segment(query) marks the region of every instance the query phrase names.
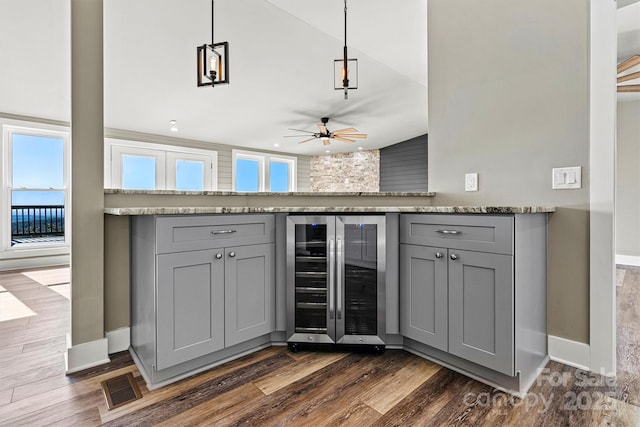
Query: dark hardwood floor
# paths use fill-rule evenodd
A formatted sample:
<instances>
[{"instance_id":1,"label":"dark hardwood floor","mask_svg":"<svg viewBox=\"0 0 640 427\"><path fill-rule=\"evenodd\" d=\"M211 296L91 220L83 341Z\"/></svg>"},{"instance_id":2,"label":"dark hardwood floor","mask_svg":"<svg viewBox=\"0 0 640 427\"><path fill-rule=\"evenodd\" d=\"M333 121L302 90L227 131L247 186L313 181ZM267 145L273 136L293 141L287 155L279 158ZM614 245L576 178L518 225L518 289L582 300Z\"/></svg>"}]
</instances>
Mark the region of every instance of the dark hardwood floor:
<instances>
[{"instance_id":1,"label":"dark hardwood floor","mask_svg":"<svg viewBox=\"0 0 640 427\"><path fill-rule=\"evenodd\" d=\"M35 426L44 425L77 426L107 425L116 426L149 425L178 426L208 425L221 426L233 425L260 426L283 425L435 426L450 425L481 426L640 426L640 268L625 268L624 284L618 287L618 377L614 382L552 361L524 399L518 399L404 351L388 350L382 356L354 353L289 352L283 347L274 347L258 352L163 388L149 392L127 353L114 355L111 363L68 376L64 372L65 335L69 327L69 300L37 276L14 272L0 273L0 295L9 293L35 314L18 307L25 316L0 321L0 426ZM101 381L128 372L133 373L144 397L109 412L100 385Z\"/></svg>"}]
</instances>

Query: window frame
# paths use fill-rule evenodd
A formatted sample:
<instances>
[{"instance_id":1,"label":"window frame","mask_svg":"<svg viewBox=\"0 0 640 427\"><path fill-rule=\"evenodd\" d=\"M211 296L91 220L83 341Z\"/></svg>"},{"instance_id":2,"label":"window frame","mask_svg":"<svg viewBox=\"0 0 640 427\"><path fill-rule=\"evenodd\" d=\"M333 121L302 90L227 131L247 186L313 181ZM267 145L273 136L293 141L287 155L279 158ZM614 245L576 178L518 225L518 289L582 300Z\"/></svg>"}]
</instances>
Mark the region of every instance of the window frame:
<instances>
[{"instance_id":1,"label":"window frame","mask_svg":"<svg viewBox=\"0 0 640 427\"><path fill-rule=\"evenodd\" d=\"M215 187L213 187L213 165L211 164L207 168L207 162L202 159L202 155L197 153L182 152L166 151L166 163L165 178L167 183L167 187L174 189L177 187L177 162L181 160L196 162L201 161L203 162L203 187L202 191L214 191L217 187L217 182L215 183ZM207 188L206 182L210 182L210 188ZM197 190L178 190L181 191L199 191Z\"/></svg>"},{"instance_id":2,"label":"window frame","mask_svg":"<svg viewBox=\"0 0 640 427\"><path fill-rule=\"evenodd\" d=\"M203 174L203 191L216 191L218 184L217 174L218 168L218 151L170 145L114 138L105 138L104 148L105 152L104 183L105 188L122 189L122 156L128 154L152 157L156 157L156 190L176 190L176 160L204 161Z\"/></svg>"},{"instance_id":3,"label":"window frame","mask_svg":"<svg viewBox=\"0 0 640 427\"><path fill-rule=\"evenodd\" d=\"M1 139L0 161L3 171L0 181L2 186L0 192L0 202L2 207L0 211L0 221L2 225L0 232L0 259L10 259L28 257L63 255L68 255L70 250L71 236L71 191L70 187L71 179L70 175L71 167L71 136L70 129L66 126L39 123L5 119L0 119L2 141ZM62 192L64 196L64 242L43 242L25 243L11 246L11 215L12 191L26 191ZM13 138L15 134L47 138L62 139L63 149L63 188L56 188L14 187L12 182L13 174Z\"/></svg>"},{"instance_id":4,"label":"window frame","mask_svg":"<svg viewBox=\"0 0 640 427\"><path fill-rule=\"evenodd\" d=\"M232 191L236 191L236 173L237 175L236 165L237 159L257 160L259 163L259 175L258 192L272 192L270 189L270 167L272 162L285 163L289 165L289 188L286 192L295 192L297 188L297 157L275 154L233 149L232 152Z\"/></svg>"}]
</instances>

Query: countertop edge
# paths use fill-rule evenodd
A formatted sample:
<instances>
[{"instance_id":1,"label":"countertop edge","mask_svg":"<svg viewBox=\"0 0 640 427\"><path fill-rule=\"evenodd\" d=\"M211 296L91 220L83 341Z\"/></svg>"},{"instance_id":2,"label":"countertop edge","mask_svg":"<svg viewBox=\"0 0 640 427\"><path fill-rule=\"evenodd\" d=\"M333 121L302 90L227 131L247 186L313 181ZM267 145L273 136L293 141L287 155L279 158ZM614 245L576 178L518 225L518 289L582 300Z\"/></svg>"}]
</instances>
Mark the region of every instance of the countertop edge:
<instances>
[{"instance_id":1,"label":"countertop edge","mask_svg":"<svg viewBox=\"0 0 640 427\"><path fill-rule=\"evenodd\" d=\"M139 207L105 208L104 213L109 215L120 216L153 215L178 215L203 214L263 213L350 213L357 212L370 213L374 212L379 213L455 213L480 214L525 214L552 213L556 211L556 207L534 206L414 206L392 207L374 207L370 206L354 207L343 207L337 206L331 207L324 206L320 207Z\"/></svg>"},{"instance_id":2,"label":"countertop edge","mask_svg":"<svg viewBox=\"0 0 640 427\"><path fill-rule=\"evenodd\" d=\"M364 197L435 197L436 192L244 192L222 191L188 191L166 190L133 190L111 189L105 189L103 194L141 195L178 195L201 196L253 196L257 197L270 196L298 197L323 196L351 197L355 196Z\"/></svg>"}]
</instances>

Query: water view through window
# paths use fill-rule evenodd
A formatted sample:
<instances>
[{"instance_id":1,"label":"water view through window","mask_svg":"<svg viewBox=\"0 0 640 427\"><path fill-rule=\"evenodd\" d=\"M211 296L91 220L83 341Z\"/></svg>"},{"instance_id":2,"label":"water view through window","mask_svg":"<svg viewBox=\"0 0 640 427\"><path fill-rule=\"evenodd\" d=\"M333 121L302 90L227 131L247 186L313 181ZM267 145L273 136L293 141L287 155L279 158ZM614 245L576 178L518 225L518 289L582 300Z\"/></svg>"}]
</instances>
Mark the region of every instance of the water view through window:
<instances>
[{"instance_id":1,"label":"water view through window","mask_svg":"<svg viewBox=\"0 0 640 427\"><path fill-rule=\"evenodd\" d=\"M11 135L11 204L10 208L11 224L11 246L25 243L57 243L64 242L65 195L64 158L64 142L62 138L15 133Z\"/></svg>"}]
</instances>

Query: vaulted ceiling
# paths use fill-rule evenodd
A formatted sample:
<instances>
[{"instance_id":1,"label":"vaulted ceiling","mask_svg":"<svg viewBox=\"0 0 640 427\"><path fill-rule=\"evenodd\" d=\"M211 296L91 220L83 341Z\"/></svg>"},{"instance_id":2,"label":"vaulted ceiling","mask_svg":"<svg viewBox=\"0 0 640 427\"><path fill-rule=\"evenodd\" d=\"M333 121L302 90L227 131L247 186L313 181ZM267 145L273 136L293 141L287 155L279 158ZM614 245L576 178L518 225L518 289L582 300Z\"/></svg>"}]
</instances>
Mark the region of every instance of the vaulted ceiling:
<instances>
[{"instance_id":1,"label":"vaulted ceiling","mask_svg":"<svg viewBox=\"0 0 640 427\"><path fill-rule=\"evenodd\" d=\"M230 41L231 85L212 88L196 88L196 46L211 42L211 0L104 0L105 123L107 127L298 154L320 154L326 149L318 140L299 145L288 128L315 130L321 117L330 116L329 130L352 126L370 136L359 145L366 149L382 147L427 133L427 57L426 0L348 0L348 41L350 57L359 58L359 89L350 91L348 100L344 100L341 92L333 90L333 60L341 57L343 42L343 0L216 0L215 41ZM0 112L70 121L70 54L69 43L70 9L68 0L1 0L0 27L0 51L4 58L0 70ZM640 2L628 0L619 10L619 58L640 51ZM358 149L356 145L334 142L329 148L334 152ZM178 120L179 133L169 131L169 120ZM620 94L621 99L632 99L638 94Z\"/></svg>"},{"instance_id":2,"label":"vaulted ceiling","mask_svg":"<svg viewBox=\"0 0 640 427\"><path fill-rule=\"evenodd\" d=\"M392 7L389 2L380 0L348 0L348 34L349 56L358 58L359 89L350 91L348 100L344 100L342 92L334 90L333 60L342 56L344 13L344 0L218 0L215 4L215 42L228 41L230 45L230 85L200 88L196 87L196 46L211 42L211 0L110 0L105 2L105 121L107 126L150 133L169 134L169 120L177 120L179 131L174 136L248 147L304 154L324 153L325 148L319 139L299 145L299 139L282 137L297 134L287 128L316 130L321 117L330 117L329 130L353 126L370 137L353 145L336 141L329 147L333 152L357 150L358 145L367 148L379 148L427 133L426 53L426 0L403 0Z\"/></svg>"}]
</instances>

